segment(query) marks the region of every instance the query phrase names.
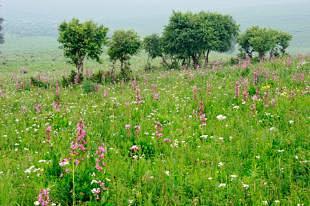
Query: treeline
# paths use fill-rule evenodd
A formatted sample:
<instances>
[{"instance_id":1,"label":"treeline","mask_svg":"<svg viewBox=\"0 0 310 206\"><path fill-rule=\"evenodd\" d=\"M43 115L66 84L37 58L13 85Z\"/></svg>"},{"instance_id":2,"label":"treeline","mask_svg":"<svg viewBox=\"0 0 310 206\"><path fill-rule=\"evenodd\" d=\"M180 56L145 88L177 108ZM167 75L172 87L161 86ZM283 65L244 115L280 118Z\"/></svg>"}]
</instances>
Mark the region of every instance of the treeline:
<instances>
[{"instance_id":1,"label":"treeline","mask_svg":"<svg viewBox=\"0 0 310 206\"><path fill-rule=\"evenodd\" d=\"M108 46L108 54L113 64L120 61L121 79L127 79L130 75L131 71L129 61L132 56L137 54L142 47L148 54L148 67L151 68L151 59L161 58L164 66L168 68L176 68L182 65L192 66L196 68L208 65L210 52L225 52L234 50L237 44L239 47L239 58L257 58L262 61L268 53L270 58L280 56L286 54L286 50L292 37L290 34L272 29L262 28L256 26L252 27L240 34L239 26L231 16L210 12L201 12L197 13L187 12L173 12L161 35L155 34L147 36L142 40L136 32L132 30L121 30L115 31L110 39L107 37L108 28L90 21L82 23L78 19L74 19L69 22L63 22L59 27L59 36L58 40L61 44L64 51L64 55L70 60L68 61L76 66L78 74L83 74L84 62L86 58L95 60L99 63L104 46Z\"/></svg>"}]
</instances>

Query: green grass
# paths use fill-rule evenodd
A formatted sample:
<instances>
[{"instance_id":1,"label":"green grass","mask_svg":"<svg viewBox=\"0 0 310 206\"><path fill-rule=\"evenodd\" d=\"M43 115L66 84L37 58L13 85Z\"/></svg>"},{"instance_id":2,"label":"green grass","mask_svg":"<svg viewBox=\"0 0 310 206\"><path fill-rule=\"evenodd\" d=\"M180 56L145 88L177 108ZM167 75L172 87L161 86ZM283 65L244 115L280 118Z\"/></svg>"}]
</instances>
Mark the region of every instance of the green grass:
<instances>
[{"instance_id":1,"label":"green grass","mask_svg":"<svg viewBox=\"0 0 310 206\"><path fill-rule=\"evenodd\" d=\"M300 67L300 60L294 59L292 66L286 66L286 59L281 59L250 66L248 73L235 66L229 66L213 70L157 71L149 73L137 72L138 78L137 83L143 100L142 104L136 104L136 92L131 83L121 83L114 85L101 85L98 92L85 94L80 86L60 90L60 112L55 111L52 106L55 96L55 88L44 89L31 87L26 90L16 90L15 81L8 78L1 79L1 89L4 93L0 100L0 205L33 205L41 188L49 188L51 202L67 206L72 196L72 166L68 165L69 173L64 173L65 169L58 166L59 161L66 157L70 157L70 143L76 138L76 125L80 119L86 124L87 151L81 163L75 170L75 189L78 199L86 196L95 186L90 183L92 179L103 180L108 188L97 202L92 194L90 200L82 202L77 201L79 205L263 205L309 205L309 142L309 61ZM242 79L247 80L248 90L252 87L259 90L260 96L258 100L249 99L243 103L242 97L235 98L235 83ZM58 76L49 69L59 66L58 73L63 72L61 61L57 60L43 70L43 62L28 63L30 73L34 74L42 68L42 72L49 71L52 84ZM104 160L106 164L103 174L95 170L95 151L101 144L105 145L107 152ZM202 127L198 114L201 101L204 106L204 112L207 118L207 125ZM52 147L46 141L46 129L48 125L52 126L51 138ZM157 138L155 126L159 121L163 128L163 137ZM133 64L135 68L142 70L143 64L139 57ZM260 77L257 85L253 83L253 71L258 71ZM155 84L160 95L159 101L152 99ZM132 145L137 145L140 149L136 154L129 151ZM36 113L34 108L37 103L42 107L42 112ZM32 166L40 169L29 173L24 172ZM221 114L227 117L223 122L216 118ZM136 124L141 126L141 132L134 131ZM12 64L5 71L9 74ZM103 95L105 89L109 95ZM192 91L197 86L197 93ZM301 77L303 73L305 79L294 77ZM165 137L171 140L165 142ZM125 128L129 123L130 129ZM49 161L44 164L41 160Z\"/></svg>"}]
</instances>

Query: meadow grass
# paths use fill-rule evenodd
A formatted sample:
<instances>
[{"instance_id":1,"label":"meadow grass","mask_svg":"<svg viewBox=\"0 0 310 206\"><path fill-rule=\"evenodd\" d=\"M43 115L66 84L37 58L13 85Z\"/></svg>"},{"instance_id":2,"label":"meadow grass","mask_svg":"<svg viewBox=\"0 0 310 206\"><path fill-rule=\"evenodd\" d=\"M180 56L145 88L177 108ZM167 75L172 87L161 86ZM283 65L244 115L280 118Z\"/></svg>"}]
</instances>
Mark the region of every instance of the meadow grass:
<instances>
[{"instance_id":1,"label":"meadow grass","mask_svg":"<svg viewBox=\"0 0 310 206\"><path fill-rule=\"evenodd\" d=\"M84 121L87 141L85 153L79 165L75 167L75 188L77 205L309 205L310 184L309 175L309 59L294 59L290 65L287 58L251 65L247 70L236 66L222 66L212 70L208 69L172 71L137 72L137 81L125 83L99 85L96 92L85 93L80 85L61 89L59 93L60 111L53 107L55 99L55 86L46 89L32 87L25 89L17 89L14 82L9 78L1 78L0 117L0 205L33 205L42 187L50 190L50 202L59 205L72 205L72 164L60 167L59 162L70 156L70 145L76 138L76 125L80 120ZM103 173L96 170L96 149L103 143L107 151L104 158L105 165ZM104 182L107 189L102 191L98 200L90 191L96 186L90 182L98 179ZM240 81L240 97L235 97L236 81ZM47 126L51 126L50 143L47 138ZM201 114L206 116L206 125L202 125ZM131 146L138 146L137 152ZM136 68L143 66L134 64Z\"/></svg>"}]
</instances>

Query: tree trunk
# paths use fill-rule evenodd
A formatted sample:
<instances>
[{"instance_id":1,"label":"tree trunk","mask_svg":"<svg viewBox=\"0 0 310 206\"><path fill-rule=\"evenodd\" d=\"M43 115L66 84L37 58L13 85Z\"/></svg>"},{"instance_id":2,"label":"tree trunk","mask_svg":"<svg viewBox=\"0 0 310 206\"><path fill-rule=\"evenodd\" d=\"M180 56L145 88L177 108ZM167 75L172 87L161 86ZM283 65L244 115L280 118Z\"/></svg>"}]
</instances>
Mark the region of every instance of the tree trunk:
<instances>
[{"instance_id":1,"label":"tree trunk","mask_svg":"<svg viewBox=\"0 0 310 206\"><path fill-rule=\"evenodd\" d=\"M199 65L199 58L195 55L192 56L192 57L194 69L197 69Z\"/></svg>"},{"instance_id":2,"label":"tree trunk","mask_svg":"<svg viewBox=\"0 0 310 206\"><path fill-rule=\"evenodd\" d=\"M263 61L264 57L264 52L259 52L259 57L260 61Z\"/></svg>"},{"instance_id":3,"label":"tree trunk","mask_svg":"<svg viewBox=\"0 0 310 206\"><path fill-rule=\"evenodd\" d=\"M83 74L84 64L84 59L82 58L83 59L79 59L77 64L76 65L77 71L78 69L78 74Z\"/></svg>"},{"instance_id":4,"label":"tree trunk","mask_svg":"<svg viewBox=\"0 0 310 206\"><path fill-rule=\"evenodd\" d=\"M207 68L209 62L209 58L210 50L207 50L207 52L205 58L205 67Z\"/></svg>"}]
</instances>

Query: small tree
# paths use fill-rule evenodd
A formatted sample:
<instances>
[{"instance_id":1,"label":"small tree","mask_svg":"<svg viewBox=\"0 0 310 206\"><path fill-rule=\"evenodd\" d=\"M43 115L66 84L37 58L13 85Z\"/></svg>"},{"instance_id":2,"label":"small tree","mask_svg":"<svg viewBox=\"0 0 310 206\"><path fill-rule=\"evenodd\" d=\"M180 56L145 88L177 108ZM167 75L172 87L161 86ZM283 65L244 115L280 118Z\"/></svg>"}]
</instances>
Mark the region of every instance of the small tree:
<instances>
[{"instance_id":1,"label":"small tree","mask_svg":"<svg viewBox=\"0 0 310 206\"><path fill-rule=\"evenodd\" d=\"M264 57L266 52L270 51L271 49L275 47L275 41L276 41L275 37L272 32L265 28L260 28L262 29L258 29L255 34L249 41L250 44L257 53L261 61Z\"/></svg>"},{"instance_id":2,"label":"small tree","mask_svg":"<svg viewBox=\"0 0 310 206\"><path fill-rule=\"evenodd\" d=\"M156 58L157 57L161 57L163 54L163 50L160 36L156 34L151 34L153 35L146 36L143 41L143 45L145 50L148 54L148 56L152 59Z\"/></svg>"},{"instance_id":3,"label":"small tree","mask_svg":"<svg viewBox=\"0 0 310 206\"><path fill-rule=\"evenodd\" d=\"M279 31L278 32L278 33L276 37L276 43L279 49L281 54L284 55L286 54L286 49L288 48L289 44L289 43L292 39L293 38L291 34L285 32Z\"/></svg>"},{"instance_id":4,"label":"small tree","mask_svg":"<svg viewBox=\"0 0 310 206\"><path fill-rule=\"evenodd\" d=\"M163 35L163 39L164 51L169 55L177 59L182 60L182 65L186 64L190 64L191 59L195 68L199 63L200 58L203 52L203 40L204 36L200 29L199 20L196 15L190 12L185 13L179 12L174 12L170 18L168 25L164 29Z\"/></svg>"},{"instance_id":5,"label":"small tree","mask_svg":"<svg viewBox=\"0 0 310 206\"><path fill-rule=\"evenodd\" d=\"M232 49L235 44L239 31L239 26L232 17L228 15L224 15L216 13L208 12L200 12L198 15L200 26L201 33L203 34L203 40L201 43L203 47L205 58L205 64L207 65L209 61L209 55L211 51L222 52L226 52Z\"/></svg>"},{"instance_id":6,"label":"small tree","mask_svg":"<svg viewBox=\"0 0 310 206\"><path fill-rule=\"evenodd\" d=\"M69 22L63 22L59 27L59 36L58 40L62 45L64 52L65 57L69 58L69 62L75 65L79 74L83 73L84 64L84 60L87 58L95 60L100 63L100 56L103 51L103 47L107 41L107 35L108 29L100 24L100 26L96 24L91 21L83 22L85 23L80 23L78 19L73 19Z\"/></svg>"},{"instance_id":7,"label":"small tree","mask_svg":"<svg viewBox=\"0 0 310 206\"><path fill-rule=\"evenodd\" d=\"M255 26L248 29L242 34L238 37L238 42L241 48L241 52L243 52L251 58L253 57L253 52L257 52L260 59L263 59L266 53L269 52L271 59L273 56L277 56L281 53L283 56L286 52L286 50L289 45L289 41L293 38L290 34L280 31L272 29L263 28L257 27L259 26Z\"/></svg>"},{"instance_id":8,"label":"small tree","mask_svg":"<svg viewBox=\"0 0 310 206\"><path fill-rule=\"evenodd\" d=\"M161 57L162 59L162 63L166 65L167 65L166 59L164 53L163 47L163 43L162 39L159 35L155 34L151 34L153 35L146 36L144 39L143 44L145 50L148 54L148 66L150 63L150 59L154 59L158 57Z\"/></svg>"},{"instance_id":9,"label":"small tree","mask_svg":"<svg viewBox=\"0 0 310 206\"><path fill-rule=\"evenodd\" d=\"M110 42L109 48L108 50L108 54L113 62L115 62L119 60L121 64L121 76L125 79L127 79L130 72L129 63L130 57L136 54L139 50L141 46L141 42L139 37L137 33L131 30L126 31L122 30L118 30L120 31L115 31Z\"/></svg>"}]
</instances>

